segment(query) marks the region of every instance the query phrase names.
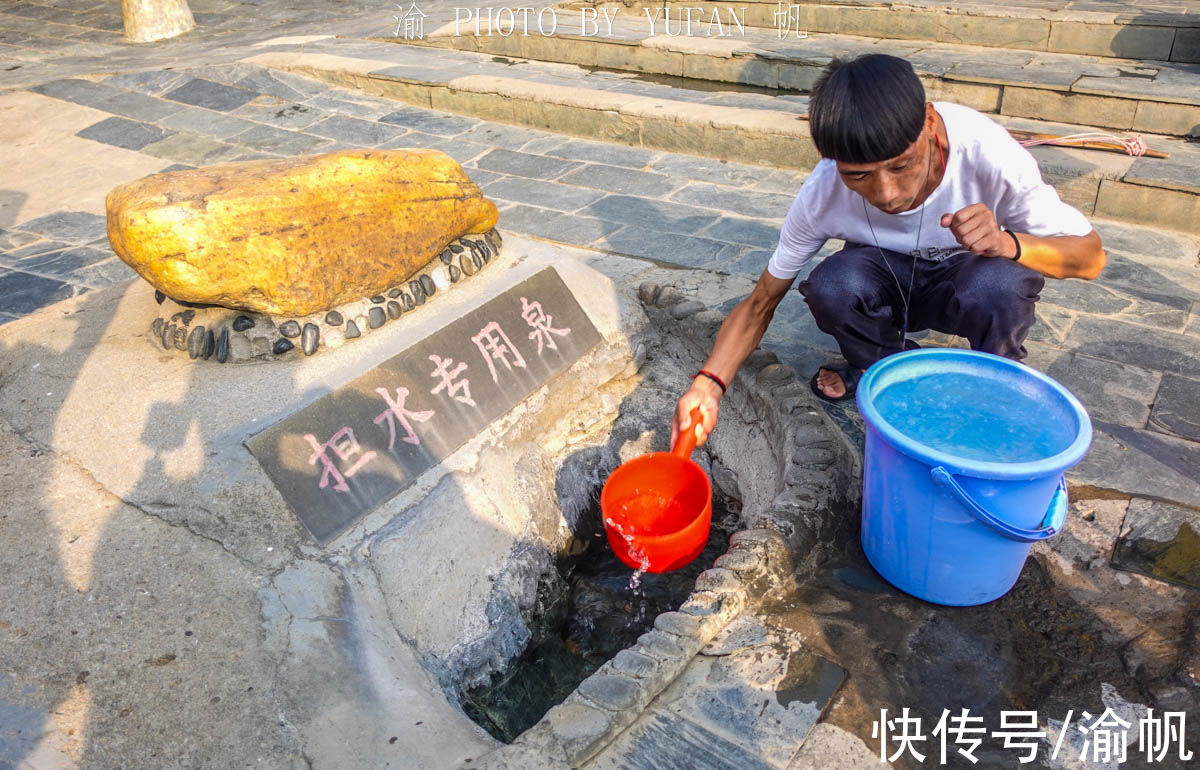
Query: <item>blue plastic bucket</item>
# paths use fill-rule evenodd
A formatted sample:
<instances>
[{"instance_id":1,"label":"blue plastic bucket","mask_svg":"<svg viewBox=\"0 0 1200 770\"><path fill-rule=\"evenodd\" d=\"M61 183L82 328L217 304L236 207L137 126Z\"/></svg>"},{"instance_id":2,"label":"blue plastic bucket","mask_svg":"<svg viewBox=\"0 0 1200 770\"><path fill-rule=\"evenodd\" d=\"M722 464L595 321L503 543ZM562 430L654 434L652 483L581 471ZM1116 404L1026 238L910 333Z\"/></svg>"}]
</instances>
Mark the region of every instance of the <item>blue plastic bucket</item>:
<instances>
[{"instance_id":1,"label":"blue plastic bucket","mask_svg":"<svg viewBox=\"0 0 1200 770\"><path fill-rule=\"evenodd\" d=\"M925 349L891 355L870 367L858 383L857 402L866 427L861 543L871 564L889 582L906 593L939 604L961 606L981 604L1003 596L1015 584L1033 543L1055 536L1065 524L1068 502L1063 472L1081 460L1092 439L1091 421L1079 401L1059 383L1025 365L991 354L955 349Z\"/></svg>"}]
</instances>

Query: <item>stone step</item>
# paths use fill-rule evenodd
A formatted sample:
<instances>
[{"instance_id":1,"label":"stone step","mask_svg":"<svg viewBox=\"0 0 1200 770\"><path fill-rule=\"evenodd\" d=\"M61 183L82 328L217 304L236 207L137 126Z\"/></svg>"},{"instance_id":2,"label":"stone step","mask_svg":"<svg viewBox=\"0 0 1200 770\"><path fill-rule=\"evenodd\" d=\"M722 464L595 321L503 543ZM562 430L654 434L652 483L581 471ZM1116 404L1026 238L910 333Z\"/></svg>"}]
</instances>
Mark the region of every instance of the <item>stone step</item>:
<instances>
[{"instance_id":1,"label":"stone step","mask_svg":"<svg viewBox=\"0 0 1200 770\"><path fill-rule=\"evenodd\" d=\"M768 0L731 0L715 2L625 0L622 4L577 0L557 6L560 19L596 9L602 22L604 9L625 18L635 17L648 25L653 18L665 35L668 10L671 14L671 30L678 34L688 17L687 8L700 9L691 13L693 31L715 35L714 13L725 31L737 25L793 33L830 33L905 40L919 40L996 48L1200 63L1200 4L1192 0L1172 0L1168 3L1110 2L1087 0L1022 0L994 3L983 0L957 0L951 4L932 0L839 0L835 2L795 0L782 4Z\"/></svg>"},{"instance_id":2,"label":"stone step","mask_svg":"<svg viewBox=\"0 0 1200 770\"><path fill-rule=\"evenodd\" d=\"M885 52L911 61L932 100L954 101L988 113L1097 126L1105 129L1200 137L1200 65L992 48L937 42L916 42L837 34L817 34L806 39L782 38L774 31L751 27L725 37L706 36L703 26L694 25L692 35L666 36L661 19L652 27L645 17L617 15L612 25L602 21L598 36L574 14L561 19L553 35L512 33L506 15L478 25L449 23L420 40L389 39L394 42L436 46L527 59L806 93L832 57Z\"/></svg>"},{"instance_id":3,"label":"stone step","mask_svg":"<svg viewBox=\"0 0 1200 770\"><path fill-rule=\"evenodd\" d=\"M700 89L657 83L631 73L616 73L562 64L497 59L487 54L331 38L299 47L279 44L245 62L305 74L333 83L426 107L575 136L772 167L808 170L819 160L804 119L806 97L795 93ZM1150 146L1171 153L1171 159L1132 158L1121 154L1047 147L1032 149L1047 180L1085 214L1191 232L1200 220L1200 148L1170 137L1147 137ZM999 121L1015 128L1062 133L1080 131L1081 127L997 116Z\"/></svg>"}]
</instances>

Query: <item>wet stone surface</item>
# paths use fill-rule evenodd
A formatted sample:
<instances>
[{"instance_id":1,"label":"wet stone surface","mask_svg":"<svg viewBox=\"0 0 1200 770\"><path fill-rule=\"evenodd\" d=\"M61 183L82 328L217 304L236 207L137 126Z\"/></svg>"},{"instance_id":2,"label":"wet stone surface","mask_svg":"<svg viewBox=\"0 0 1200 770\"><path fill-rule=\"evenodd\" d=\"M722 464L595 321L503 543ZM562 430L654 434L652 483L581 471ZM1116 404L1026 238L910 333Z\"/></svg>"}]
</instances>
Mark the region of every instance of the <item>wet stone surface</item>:
<instances>
[{"instance_id":1,"label":"wet stone surface","mask_svg":"<svg viewBox=\"0 0 1200 770\"><path fill-rule=\"evenodd\" d=\"M1200 589L1200 512L1154 501L1138 501L1130 506L1124 525L1122 538L1118 541L1113 558L1114 565L1152 577Z\"/></svg>"},{"instance_id":2,"label":"wet stone surface","mask_svg":"<svg viewBox=\"0 0 1200 770\"><path fill-rule=\"evenodd\" d=\"M959 608L937 606L911 597L890 586L870 565L858 544L857 511L846 511L847 523L827 557L798 588L768 601L758 614L767 628L796 635L813 651L847 667L850 676L825 721L849 731L878 751L871 729L885 707L891 718L905 708L921 719L927 737L947 708L954 715L967 708L989 732L999 729L1002 710L1035 711L1050 737L1029 767L1074 767L1083 737L1073 721L1069 726L1060 762L1048 761L1055 737L1067 713L1087 710L1095 717L1111 706L1126 717L1144 715L1147 709L1184 711L1189 724L1200 718L1200 686L1191 630L1200 615L1200 595L1163 585L1161 590L1108 567L1105 551L1119 527L1119 513L1103 514L1105 521L1078 507L1067 531L1031 555L1017 584L1006 596L985 605ZM944 767L1015 766L1017 754L986 735L973 764L950 748ZM1160 522L1165 514L1145 501L1134 502L1146 506L1138 522ZM936 737L917 746L934 765L940 759ZM1175 549L1195 548L1195 534L1185 534ZM893 763L897 767L921 767L906 753ZM1136 750L1136 717L1127 740L1131 758ZM1163 555L1157 550L1158 565L1180 561ZM1168 757L1161 767L1188 766Z\"/></svg>"},{"instance_id":3,"label":"wet stone surface","mask_svg":"<svg viewBox=\"0 0 1200 770\"><path fill-rule=\"evenodd\" d=\"M775 767L786 765L810 729L816 723L844 680L844 669L803 648L795 648L774 639L771 644L760 646L751 645L720 655L708 655L698 658L660 700L671 711L713 733L726 735L765 758ZM678 763L686 765L687 754L676 757Z\"/></svg>"}]
</instances>

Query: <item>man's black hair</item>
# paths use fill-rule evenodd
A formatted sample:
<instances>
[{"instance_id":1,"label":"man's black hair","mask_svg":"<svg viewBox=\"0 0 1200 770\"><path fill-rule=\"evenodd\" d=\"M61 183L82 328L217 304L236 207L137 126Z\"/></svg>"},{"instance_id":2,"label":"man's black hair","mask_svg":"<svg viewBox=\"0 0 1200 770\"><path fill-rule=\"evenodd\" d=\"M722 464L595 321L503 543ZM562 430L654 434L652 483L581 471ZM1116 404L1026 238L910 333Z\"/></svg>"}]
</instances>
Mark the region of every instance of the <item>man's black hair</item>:
<instances>
[{"instance_id":1,"label":"man's black hair","mask_svg":"<svg viewBox=\"0 0 1200 770\"><path fill-rule=\"evenodd\" d=\"M926 115L926 100L924 88L910 64L903 59L885 54L869 54L850 60L833 59L819 77L813 88L809 104L809 118L811 135L821 156L848 163L876 163L902 154L919 137Z\"/></svg>"}]
</instances>

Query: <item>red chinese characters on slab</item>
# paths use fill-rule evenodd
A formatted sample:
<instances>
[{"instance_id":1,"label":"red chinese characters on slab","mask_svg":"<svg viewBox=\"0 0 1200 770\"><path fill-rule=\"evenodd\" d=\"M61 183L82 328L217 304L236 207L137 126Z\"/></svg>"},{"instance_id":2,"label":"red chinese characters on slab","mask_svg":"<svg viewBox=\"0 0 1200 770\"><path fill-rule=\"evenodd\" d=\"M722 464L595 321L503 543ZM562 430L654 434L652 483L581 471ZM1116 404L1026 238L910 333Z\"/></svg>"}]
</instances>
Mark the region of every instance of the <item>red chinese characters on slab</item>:
<instances>
[{"instance_id":1,"label":"red chinese characters on slab","mask_svg":"<svg viewBox=\"0 0 1200 770\"><path fill-rule=\"evenodd\" d=\"M357 471L375 456L375 451L363 451L351 428L347 426L339 430L326 442L320 443L313 434L305 434L304 438L314 450L309 459L309 465L315 465L319 460L322 465L322 472L318 484L319 489L328 488L331 478L334 482L333 489L338 492L346 492L350 489L345 479L353 476ZM342 474L327 453L331 450L344 463L360 455L350 468Z\"/></svg>"},{"instance_id":2,"label":"red chinese characters on slab","mask_svg":"<svg viewBox=\"0 0 1200 770\"><path fill-rule=\"evenodd\" d=\"M402 440L409 444L420 445L420 440L416 435L410 422L410 418L419 422L426 422L434 416L432 409L418 412L410 411L405 408L405 403L409 394L409 389L398 386L394 400L386 388L379 388L375 390L387 404L388 408L375 418L374 423L378 425L385 420L388 427L389 435L388 450L393 449L395 443L397 422L404 429L407 434Z\"/></svg>"},{"instance_id":3,"label":"red chinese characters on slab","mask_svg":"<svg viewBox=\"0 0 1200 770\"><path fill-rule=\"evenodd\" d=\"M514 367L523 368L527 366L525 360L508 336L497 322L492 321L487 324L475 335L471 339L476 346L487 365L494 383L498 382L498 373L495 362L499 361L511 372Z\"/></svg>"},{"instance_id":4,"label":"red chinese characters on slab","mask_svg":"<svg viewBox=\"0 0 1200 770\"><path fill-rule=\"evenodd\" d=\"M558 329L552 328L552 317L544 312L541 303L537 301L529 302L525 297L521 297L522 309L522 317L533 330L528 335L529 339L537 339L537 354L541 355L544 347L557 351L558 347L554 340L554 336L560 336L564 337L570 334L570 328Z\"/></svg>"},{"instance_id":5,"label":"red chinese characters on slab","mask_svg":"<svg viewBox=\"0 0 1200 770\"><path fill-rule=\"evenodd\" d=\"M430 395L435 395L445 390L450 397L459 402L471 406L477 406L476 402L471 398L469 381L465 377L458 379L468 368L467 363L461 362L451 370L453 359L432 354L428 357L435 365L434 371L430 373L431 377L439 378L440 382L430 391Z\"/></svg>"},{"instance_id":6,"label":"red chinese characters on slab","mask_svg":"<svg viewBox=\"0 0 1200 770\"><path fill-rule=\"evenodd\" d=\"M317 483L319 489L342 493L350 491L348 480L376 457L377 452L362 449L351 426L344 426L323 444L312 433L303 436L312 449L309 465L321 464L322 471ZM374 418L374 424L387 433L387 450L395 450L397 440L415 446L422 445L415 424L429 423L436 417L436 409L413 410L405 406L412 391L402 384L390 389L383 387L374 388L386 407ZM470 339L487 369L494 384L498 384L505 374L528 367L525 356L499 322L492 320L484 324ZM431 353L427 359L433 364L429 376L436 382L428 393L471 407L478 407L471 394L470 363ZM556 339L569 336L571 328L555 328L552 316L545 311L541 302L520 296L520 316L530 329L525 339L536 346L535 356L543 356L546 351L559 351Z\"/></svg>"},{"instance_id":7,"label":"red chinese characters on slab","mask_svg":"<svg viewBox=\"0 0 1200 770\"><path fill-rule=\"evenodd\" d=\"M244 441L284 499L319 545L327 544L441 462L540 387L550 383L604 339L555 267L544 267L482 303L468 307L443 326L414 340L381 362Z\"/></svg>"}]
</instances>

